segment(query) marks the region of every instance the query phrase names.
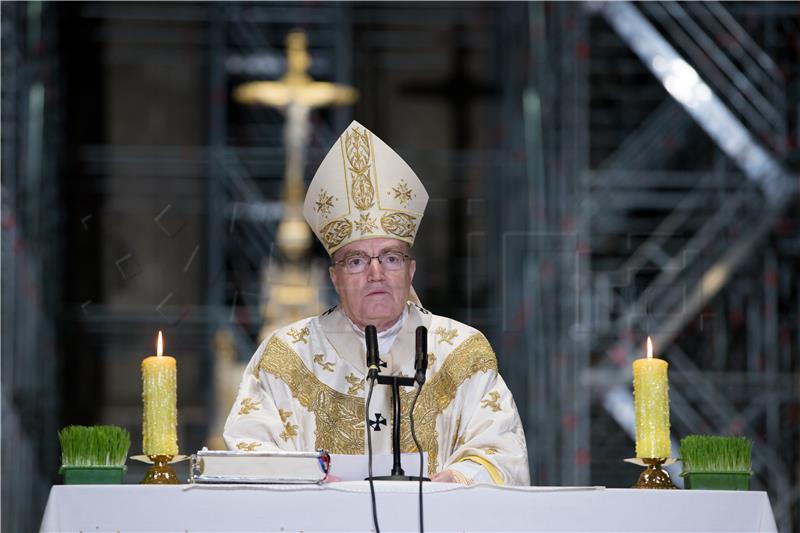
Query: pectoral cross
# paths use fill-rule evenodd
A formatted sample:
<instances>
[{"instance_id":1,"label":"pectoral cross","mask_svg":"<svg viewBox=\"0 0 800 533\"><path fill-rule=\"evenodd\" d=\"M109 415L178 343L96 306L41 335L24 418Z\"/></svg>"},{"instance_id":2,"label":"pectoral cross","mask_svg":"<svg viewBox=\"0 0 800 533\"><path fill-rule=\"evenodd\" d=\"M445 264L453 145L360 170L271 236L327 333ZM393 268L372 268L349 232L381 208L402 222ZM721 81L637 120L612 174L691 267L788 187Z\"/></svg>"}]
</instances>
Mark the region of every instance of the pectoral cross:
<instances>
[{"instance_id":1,"label":"pectoral cross","mask_svg":"<svg viewBox=\"0 0 800 533\"><path fill-rule=\"evenodd\" d=\"M380 426L382 423L385 427L387 423L387 419L380 414L382 413L375 413L375 420L370 419L369 422L370 426L372 427L374 431L381 431Z\"/></svg>"}]
</instances>

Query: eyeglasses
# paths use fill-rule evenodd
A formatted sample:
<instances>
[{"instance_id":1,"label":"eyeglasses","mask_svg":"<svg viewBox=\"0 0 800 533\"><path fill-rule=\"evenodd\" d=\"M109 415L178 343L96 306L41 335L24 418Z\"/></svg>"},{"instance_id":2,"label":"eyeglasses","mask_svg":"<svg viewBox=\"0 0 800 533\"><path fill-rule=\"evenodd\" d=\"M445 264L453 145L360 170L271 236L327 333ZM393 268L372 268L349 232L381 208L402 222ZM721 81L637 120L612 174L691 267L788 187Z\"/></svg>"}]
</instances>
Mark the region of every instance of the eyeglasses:
<instances>
[{"instance_id":1,"label":"eyeglasses","mask_svg":"<svg viewBox=\"0 0 800 533\"><path fill-rule=\"evenodd\" d=\"M406 259L412 259L412 257L406 254L399 252L394 251L383 253L377 256L370 256L364 253L359 253L347 256L343 259L334 262L333 265L343 264L346 273L351 274L357 274L362 273L367 270L373 259L377 259L380 265L388 271L397 271L402 269Z\"/></svg>"}]
</instances>

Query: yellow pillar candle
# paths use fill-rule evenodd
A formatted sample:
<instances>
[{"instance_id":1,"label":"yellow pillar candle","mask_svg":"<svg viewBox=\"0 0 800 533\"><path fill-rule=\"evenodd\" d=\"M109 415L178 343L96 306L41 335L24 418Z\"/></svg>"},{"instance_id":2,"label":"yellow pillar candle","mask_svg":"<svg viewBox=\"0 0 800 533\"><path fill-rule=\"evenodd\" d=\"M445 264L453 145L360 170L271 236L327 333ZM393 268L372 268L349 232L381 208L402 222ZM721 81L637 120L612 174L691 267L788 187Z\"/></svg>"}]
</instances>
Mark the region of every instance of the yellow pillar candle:
<instances>
[{"instance_id":1,"label":"yellow pillar candle","mask_svg":"<svg viewBox=\"0 0 800 533\"><path fill-rule=\"evenodd\" d=\"M636 458L667 458L671 457L669 410L667 369L668 365L666 361L653 357L652 341L648 336L647 341L647 359L638 359L633 362L633 379L636 420Z\"/></svg>"},{"instance_id":2,"label":"yellow pillar candle","mask_svg":"<svg viewBox=\"0 0 800 533\"><path fill-rule=\"evenodd\" d=\"M172 357L162 355L163 349L162 333L158 332L157 355L146 357L142 363L143 397L144 408L143 421L143 453L150 456L159 455L174 455L178 454L177 437L177 378L176 360Z\"/></svg>"}]
</instances>

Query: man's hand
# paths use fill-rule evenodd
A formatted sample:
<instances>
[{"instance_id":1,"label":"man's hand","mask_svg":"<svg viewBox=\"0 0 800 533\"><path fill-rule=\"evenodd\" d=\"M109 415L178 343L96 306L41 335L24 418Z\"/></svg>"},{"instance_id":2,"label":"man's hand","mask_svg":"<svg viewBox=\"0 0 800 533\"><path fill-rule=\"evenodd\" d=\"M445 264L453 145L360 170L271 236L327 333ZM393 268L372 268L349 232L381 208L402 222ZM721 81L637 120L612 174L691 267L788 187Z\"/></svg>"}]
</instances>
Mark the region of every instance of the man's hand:
<instances>
[{"instance_id":1,"label":"man's hand","mask_svg":"<svg viewBox=\"0 0 800 533\"><path fill-rule=\"evenodd\" d=\"M325 483L340 482L341 478L337 476L331 475L327 475L324 481Z\"/></svg>"},{"instance_id":2,"label":"man's hand","mask_svg":"<svg viewBox=\"0 0 800 533\"><path fill-rule=\"evenodd\" d=\"M471 485L472 481L461 473L455 470L445 470L435 474L431 477L431 481L435 482L458 483L464 485Z\"/></svg>"}]
</instances>

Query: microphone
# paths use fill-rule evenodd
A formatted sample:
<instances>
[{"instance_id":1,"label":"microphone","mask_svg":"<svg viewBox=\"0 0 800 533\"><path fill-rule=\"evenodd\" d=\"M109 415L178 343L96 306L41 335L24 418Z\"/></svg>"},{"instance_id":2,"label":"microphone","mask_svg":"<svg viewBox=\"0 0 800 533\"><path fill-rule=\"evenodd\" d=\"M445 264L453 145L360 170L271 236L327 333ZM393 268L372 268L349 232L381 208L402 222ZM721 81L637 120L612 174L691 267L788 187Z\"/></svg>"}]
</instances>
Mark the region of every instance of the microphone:
<instances>
[{"instance_id":1,"label":"microphone","mask_svg":"<svg viewBox=\"0 0 800 533\"><path fill-rule=\"evenodd\" d=\"M415 364L415 380L421 387L425 382L428 363L427 344L427 328L423 326L419 326L416 330L416 341Z\"/></svg>"},{"instance_id":2,"label":"microphone","mask_svg":"<svg viewBox=\"0 0 800 533\"><path fill-rule=\"evenodd\" d=\"M379 371L379 356L377 336L377 328L373 325L369 325L365 327L366 350L367 378L373 380L376 378Z\"/></svg>"}]
</instances>

